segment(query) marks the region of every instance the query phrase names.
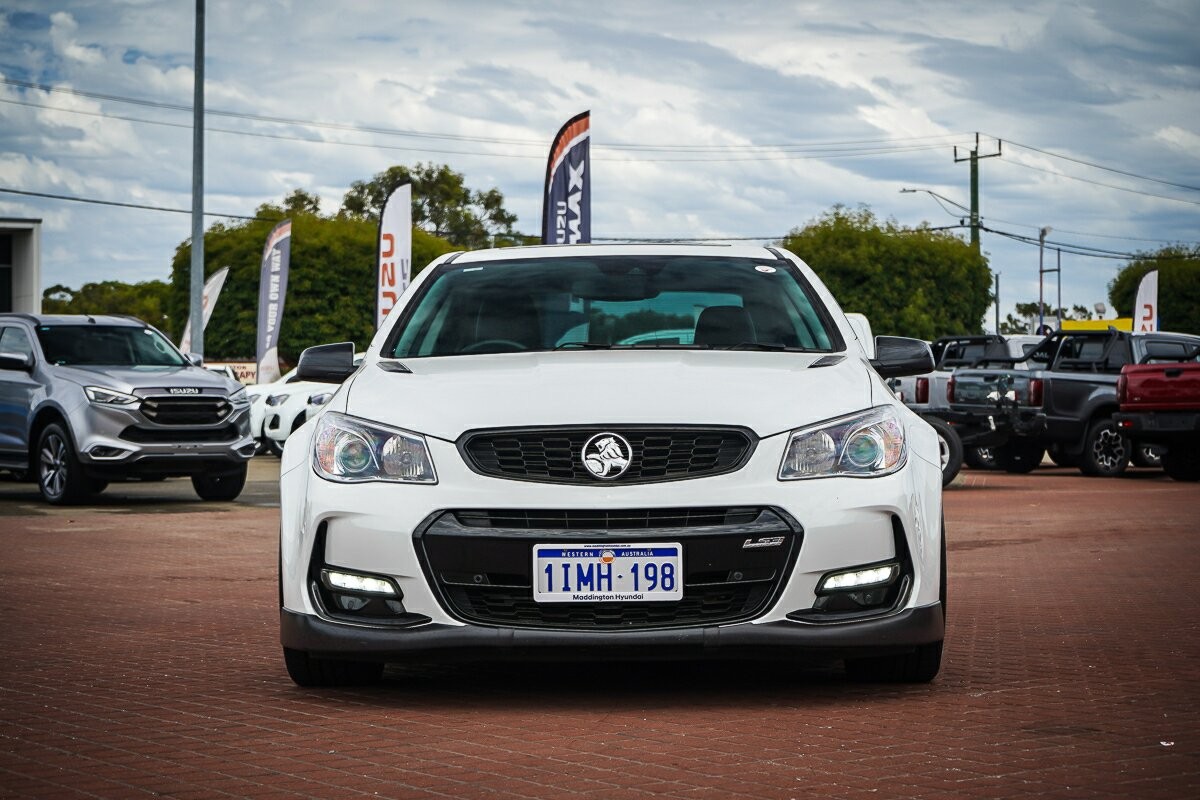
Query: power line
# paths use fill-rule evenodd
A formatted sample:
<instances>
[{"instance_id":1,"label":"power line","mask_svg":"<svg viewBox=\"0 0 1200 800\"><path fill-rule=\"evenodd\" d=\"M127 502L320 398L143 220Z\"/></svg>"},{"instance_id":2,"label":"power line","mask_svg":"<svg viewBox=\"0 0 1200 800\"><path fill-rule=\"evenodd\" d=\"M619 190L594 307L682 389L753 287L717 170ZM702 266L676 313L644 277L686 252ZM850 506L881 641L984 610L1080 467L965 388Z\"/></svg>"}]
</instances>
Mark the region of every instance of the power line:
<instances>
[{"instance_id":1,"label":"power line","mask_svg":"<svg viewBox=\"0 0 1200 800\"><path fill-rule=\"evenodd\" d=\"M1009 159L1003 162L1010 165L1015 165L1027 169L1040 172L1058 177L1082 182L1102 187L1165 200L1195 205L1200 205L1200 201L1196 201L1162 195L1126 187L1122 187L1047 169Z\"/></svg>"},{"instance_id":2,"label":"power line","mask_svg":"<svg viewBox=\"0 0 1200 800\"><path fill-rule=\"evenodd\" d=\"M1047 240L1044 246L1069 254L1097 258L1132 261L1142 256L1138 254L1107 250L1069 243ZM1013 240L1037 246L1041 243L1037 237L1031 237L981 226L982 230Z\"/></svg>"},{"instance_id":3,"label":"power line","mask_svg":"<svg viewBox=\"0 0 1200 800\"><path fill-rule=\"evenodd\" d=\"M597 157L595 161L622 163L671 163L765 161L852 158L939 149L944 146L942 142L918 145L864 148L822 149L810 152L791 150L771 155L753 152L727 157L679 158L609 158ZM513 158L542 159L544 154L530 154L452 150L435 148L315 139L292 135L220 128L206 126L205 130L209 132L305 143L425 153ZM71 109L19 100L0 98L0 103L4 103L59 112L191 130L191 124L141 118L80 109ZM832 148L832 144L826 144L821 147Z\"/></svg>"},{"instance_id":4,"label":"power line","mask_svg":"<svg viewBox=\"0 0 1200 800\"><path fill-rule=\"evenodd\" d=\"M1169 181L1140 174L1068 156L1010 140L1005 140L1010 144L1026 150L1084 165L1089 167L1143 180L1194 191L1200 191L1200 186L1196 186Z\"/></svg>"},{"instance_id":5,"label":"power line","mask_svg":"<svg viewBox=\"0 0 1200 800\"><path fill-rule=\"evenodd\" d=\"M37 192L0 187L0 193L4 193L59 200L99 205L187 214L192 214L191 209L184 209L150 205L129 203L48 193ZM269 219L253 216L209 212L205 212L205 216L260 221L279 221L273 218Z\"/></svg>"}]
</instances>

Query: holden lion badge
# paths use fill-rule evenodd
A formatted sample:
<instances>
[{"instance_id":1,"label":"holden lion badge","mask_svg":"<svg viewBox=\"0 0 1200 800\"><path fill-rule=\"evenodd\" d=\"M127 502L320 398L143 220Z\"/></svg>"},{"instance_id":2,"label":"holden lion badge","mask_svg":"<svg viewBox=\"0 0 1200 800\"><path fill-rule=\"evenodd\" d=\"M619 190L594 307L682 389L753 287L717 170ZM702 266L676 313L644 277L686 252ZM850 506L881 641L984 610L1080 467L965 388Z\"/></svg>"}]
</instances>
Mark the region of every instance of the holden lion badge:
<instances>
[{"instance_id":1,"label":"holden lion badge","mask_svg":"<svg viewBox=\"0 0 1200 800\"><path fill-rule=\"evenodd\" d=\"M628 441L618 434L606 432L594 435L585 443L582 453L582 461L585 467L594 477L609 480L614 479L625 473L629 466L632 452Z\"/></svg>"}]
</instances>

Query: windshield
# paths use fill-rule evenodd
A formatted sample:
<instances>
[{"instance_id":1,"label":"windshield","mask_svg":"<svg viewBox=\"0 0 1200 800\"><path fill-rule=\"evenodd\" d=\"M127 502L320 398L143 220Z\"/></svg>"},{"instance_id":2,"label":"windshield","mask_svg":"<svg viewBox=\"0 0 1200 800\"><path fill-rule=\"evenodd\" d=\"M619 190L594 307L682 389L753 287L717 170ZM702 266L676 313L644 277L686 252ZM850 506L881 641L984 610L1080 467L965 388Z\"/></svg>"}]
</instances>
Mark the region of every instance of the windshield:
<instances>
[{"instance_id":1,"label":"windshield","mask_svg":"<svg viewBox=\"0 0 1200 800\"><path fill-rule=\"evenodd\" d=\"M37 327L37 335L47 361L57 365L87 365L134 367L184 366L188 364L171 343L156 331L149 328L130 326L85 325L50 325Z\"/></svg>"},{"instance_id":2,"label":"windshield","mask_svg":"<svg viewBox=\"0 0 1200 800\"><path fill-rule=\"evenodd\" d=\"M832 351L836 340L823 307L793 269L785 262L723 257L629 255L516 260L452 266L430 279L383 351L397 358L565 349L654 348L745 349Z\"/></svg>"}]
</instances>

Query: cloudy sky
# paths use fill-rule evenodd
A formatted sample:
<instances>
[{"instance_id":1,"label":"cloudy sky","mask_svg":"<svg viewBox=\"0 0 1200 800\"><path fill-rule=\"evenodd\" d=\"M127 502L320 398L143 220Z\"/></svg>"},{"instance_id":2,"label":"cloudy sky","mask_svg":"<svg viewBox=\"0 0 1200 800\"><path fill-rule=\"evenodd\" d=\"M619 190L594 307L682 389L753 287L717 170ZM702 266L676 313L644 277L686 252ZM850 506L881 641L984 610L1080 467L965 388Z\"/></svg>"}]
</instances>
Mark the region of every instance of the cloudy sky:
<instances>
[{"instance_id":1,"label":"cloudy sky","mask_svg":"<svg viewBox=\"0 0 1200 800\"><path fill-rule=\"evenodd\" d=\"M980 135L980 161L982 217L986 227L1035 241L1031 244L985 231L982 246L1001 277L1002 310L1038 298L1038 228L1052 226L1047 242L1074 251L1062 253L1064 304L1107 302L1106 286L1129 253L1200 238L1200 3L1190 0L1124 0L992 2L798 0L793 2L586 1L404 2L400 0L207 0L206 211L245 215L299 187L317 194L332 213L350 184L395 164L444 163L464 174L471 188L499 188L524 233L539 232L546 151L560 124L583 109L592 110L593 237L779 237L839 204L869 208L904 225L958 225L970 198L966 154ZM0 189L181 209L190 208L194 3L189 0L0 0ZM43 285L167 278L174 248L191 234L189 215L32 197L0 190L0 216L43 219Z\"/></svg>"}]
</instances>

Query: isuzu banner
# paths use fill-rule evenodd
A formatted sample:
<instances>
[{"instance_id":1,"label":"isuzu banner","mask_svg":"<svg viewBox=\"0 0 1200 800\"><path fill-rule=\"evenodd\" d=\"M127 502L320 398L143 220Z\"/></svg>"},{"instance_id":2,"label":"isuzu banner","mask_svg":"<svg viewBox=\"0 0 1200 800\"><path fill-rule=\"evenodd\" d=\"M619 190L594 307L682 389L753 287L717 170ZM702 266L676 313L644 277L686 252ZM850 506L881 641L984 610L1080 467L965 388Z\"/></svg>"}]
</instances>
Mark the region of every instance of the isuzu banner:
<instances>
[{"instance_id":1,"label":"isuzu banner","mask_svg":"<svg viewBox=\"0 0 1200 800\"><path fill-rule=\"evenodd\" d=\"M211 275L204 284L202 299L202 325L205 330L210 319L230 268L226 266ZM180 350L185 353L192 352L190 317L185 325L180 344Z\"/></svg>"},{"instance_id":2,"label":"isuzu banner","mask_svg":"<svg viewBox=\"0 0 1200 800\"><path fill-rule=\"evenodd\" d=\"M542 244L562 244L587 243L591 241L590 202L590 165L589 152L590 130L590 111L584 111L563 125L553 142L547 164L543 216Z\"/></svg>"},{"instance_id":3,"label":"isuzu banner","mask_svg":"<svg viewBox=\"0 0 1200 800\"><path fill-rule=\"evenodd\" d=\"M257 383L272 383L281 377L278 359L278 341L286 294L290 253L291 221L285 220L277 225L271 232L264 247L260 277L257 344Z\"/></svg>"},{"instance_id":4,"label":"isuzu banner","mask_svg":"<svg viewBox=\"0 0 1200 800\"><path fill-rule=\"evenodd\" d=\"M1136 297L1133 313L1133 330L1140 332L1153 332L1158 330L1158 307L1157 303L1158 291L1158 281L1157 270L1152 270L1144 275L1139 285Z\"/></svg>"},{"instance_id":5,"label":"isuzu banner","mask_svg":"<svg viewBox=\"0 0 1200 800\"><path fill-rule=\"evenodd\" d=\"M410 282L411 271L412 227L411 184L404 184L394 189L386 201L380 217L378 252L377 318L376 324L377 330Z\"/></svg>"}]
</instances>

